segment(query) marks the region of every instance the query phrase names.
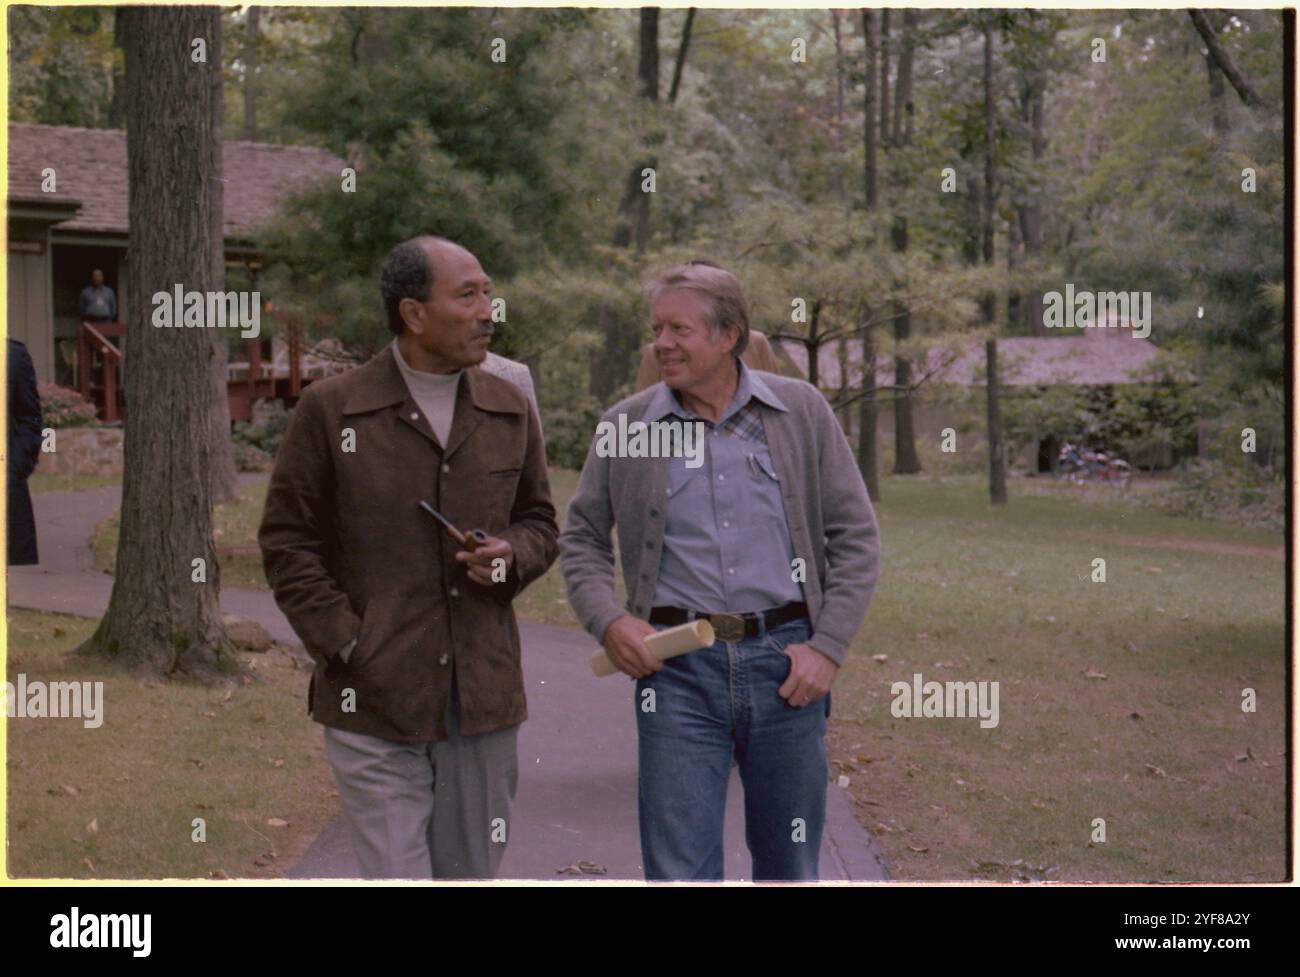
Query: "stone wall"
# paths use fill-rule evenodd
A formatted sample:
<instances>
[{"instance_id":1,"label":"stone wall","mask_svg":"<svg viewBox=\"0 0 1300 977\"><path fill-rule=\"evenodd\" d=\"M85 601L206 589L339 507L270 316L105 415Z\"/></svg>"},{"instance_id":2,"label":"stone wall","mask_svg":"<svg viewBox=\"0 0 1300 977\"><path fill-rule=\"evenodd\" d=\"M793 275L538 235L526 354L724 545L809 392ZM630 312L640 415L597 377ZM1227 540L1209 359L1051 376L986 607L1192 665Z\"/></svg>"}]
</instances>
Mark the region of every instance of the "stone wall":
<instances>
[{"instance_id":1,"label":"stone wall","mask_svg":"<svg viewBox=\"0 0 1300 977\"><path fill-rule=\"evenodd\" d=\"M55 451L41 453L36 473L48 475L121 475L123 471L123 427L96 427L56 429L54 441Z\"/></svg>"}]
</instances>

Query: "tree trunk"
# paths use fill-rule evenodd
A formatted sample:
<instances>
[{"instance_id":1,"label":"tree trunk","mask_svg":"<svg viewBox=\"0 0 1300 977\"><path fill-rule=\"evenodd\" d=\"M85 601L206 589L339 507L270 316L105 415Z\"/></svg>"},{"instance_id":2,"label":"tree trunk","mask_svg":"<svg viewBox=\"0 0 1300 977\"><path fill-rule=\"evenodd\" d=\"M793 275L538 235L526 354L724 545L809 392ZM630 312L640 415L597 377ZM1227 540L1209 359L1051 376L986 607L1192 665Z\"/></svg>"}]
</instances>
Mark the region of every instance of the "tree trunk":
<instances>
[{"instance_id":1,"label":"tree trunk","mask_svg":"<svg viewBox=\"0 0 1300 977\"><path fill-rule=\"evenodd\" d=\"M1031 174L1035 184L1028 190L1018 211L1021 239L1026 259L1032 263L1041 255L1043 242L1041 193L1037 183L1041 176L1042 159L1045 153L1045 139L1043 127L1043 113L1045 74L1040 67L1036 66L1027 72L1021 107L1022 121L1029 130L1032 161ZM1042 317L1042 291L1034 290L1022 296L1024 329L1028 336L1042 336L1045 332Z\"/></svg>"},{"instance_id":2,"label":"tree trunk","mask_svg":"<svg viewBox=\"0 0 1300 977\"><path fill-rule=\"evenodd\" d=\"M631 343L635 349L634 338L622 335L622 325L612 309L603 305L598 314L598 328L604 339L601 348L592 351L589 360L589 392L601 403L606 403L625 378L634 359L627 348ZM644 169L657 167L657 161L646 144L647 155L633 164L626 178L617 221L612 237L614 247L625 248L635 245L637 255L644 253L649 237L651 195L641 189ZM658 7L645 7L640 10L638 42L638 78L641 99L653 104L658 101ZM679 76L685 54L687 37L684 36L674 74ZM647 133L642 128L643 143L648 143Z\"/></svg>"},{"instance_id":3,"label":"tree trunk","mask_svg":"<svg viewBox=\"0 0 1300 977\"><path fill-rule=\"evenodd\" d=\"M1211 117L1213 131L1218 138L1226 135L1230 127L1226 103L1226 88L1224 74L1209 51L1207 50L1205 57L1210 98ZM1222 28L1222 20L1220 16L1207 14L1207 21L1215 33Z\"/></svg>"},{"instance_id":4,"label":"tree trunk","mask_svg":"<svg viewBox=\"0 0 1300 977\"><path fill-rule=\"evenodd\" d=\"M875 125L877 108L876 43L876 11L865 9L861 13L865 50L864 143L864 164L865 206L868 211L874 211L877 203L877 135Z\"/></svg>"},{"instance_id":5,"label":"tree trunk","mask_svg":"<svg viewBox=\"0 0 1300 977\"><path fill-rule=\"evenodd\" d=\"M910 388L910 361L903 356L895 356L895 389L893 403L895 427L895 474L916 474L923 470L916 447ZM914 51L915 12L909 9L904 12L901 46L896 83L896 103L894 117L894 143L901 147L910 144L912 129L912 71ZM897 350L910 338L910 309L903 301L894 303L894 335ZM895 219L890 241L896 253L905 254L909 246L907 217L900 214Z\"/></svg>"},{"instance_id":6,"label":"tree trunk","mask_svg":"<svg viewBox=\"0 0 1300 977\"><path fill-rule=\"evenodd\" d=\"M874 329L868 304L863 302L862 324L858 331L858 339L862 352L862 394L858 401L858 460L860 471L871 498L879 502L880 497L876 443L877 410L875 400ZM878 96L876 67L877 31L875 11L864 9L861 14L865 47L864 146L864 174L867 212L874 212L877 204L877 102Z\"/></svg>"},{"instance_id":7,"label":"tree trunk","mask_svg":"<svg viewBox=\"0 0 1300 977\"><path fill-rule=\"evenodd\" d=\"M113 129L123 129L125 124L124 97L125 78L121 62L115 59L112 71L112 92L108 114L108 128ZM114 6L113 11L113 44L116 56L124 50L124 35L123 6Z\"/></svg>"},{"instance_id":8,"label":"tree trunk","mask_svg":"<svg viewBox=\"0 0 1300 977\"><path fill-rule=\"evenodd\" d=\"M686 20L683 29L675 62L668 100L670 105L675 103L677 97L689 45L696 8L688 8Z\"/></svg>"},{"instance_id":9,"label":"tree trunk","mask_svg":"<svg viewBox=\"0 0 1300 977\"><path fill-rule=\"evenodd\" d=\"M863 352L862 365L862 395L859 400L858 455L860 471L872 502L879 502L881 498L878 473L879 469L876 441L877 417L875 368L875 330L873 325L864 325L861 331Z\"/></svg>"},{"instance_id":10,"label":"tree trunk","mask_svg":"<svg viewBox=\"0 0 1300 977\"><path fill-rule=\"evenodd\" d=\"M244 124L243 129L243 139L247 141L256 141L256 96L257 44L260 22L260 6L249 6L247 16L243 55L244 66L243 91Z\"/></svg>"},{"instance_id":11,"label":"tree trunk","mask_svg":"<svg viewBox=\"0 0 1300 977\"><path fill-rule=\"evenodd\" d=\"M910 8L904 10L900 51L895 86L895 104L893 118L893 143L900 146L911 144L914 107L912 102L914 47L914 35L917 22L917 12Z\"/></svg>"},{"instance_id":12,"label":"tree trunk","mask_svg":"<svg viewBox=\"0 0 1300 977\"><path fill-rule=\"evenodd\" d=\"M883 146L890 146L890 87L889 83L890 61L889 53L890 9L885 7L881 12L880 43L880 109L879 113L880 139Z\"/></svg>"},{"instance_id":13,"label":"tree trunk","mask_svg":"<svg viewBox=\"0 0 1300 977\"><path fill-rule=\"evenodd\" d=\"M229 504L238 500L238 480L232 439L228 392L228 339L223 329L205 330L210 334L212 353L210 364L210 379L213 387L211 412L211 448L209 468L213 504ZM224 162L223 158L224 86L223 70L209 72L213 87L212 104L218 107L211 115L211 189L209 197L212 264L210 290L225 290L224 225ZM220 34L219 30L208 47L209 64L222 65Z\"/></svg>"},{"instance_id":14,"label":"tree trunk","mask_svg":"<svg viewBox=\"0 0 1300 977\"><path fill-rule=\"evenodd\" d=\"M983 74L985 129L985 153L984 196L982 212L982 250L984 263L991 265L994 260L995 155L995 144L996 134L993 80L993 34L991 26L984 26L984 61Z\"/></svg>"},{"instance_id":15,"label":"tree trunk","mask_svg":"<svg viewBox=\"0 0 1300 977\"><path fill-rule=\"evenodd\" d=\"M834 155L834 162L831 174L831 191L843 204L846 200L843 165L844 78L844 66L843 39L841 27L841 12L837 9L830 9L835 45L835 66L836 70L834 120L831 136Z\"/></svg>"},{"instance_id":16,"label":"tree trunk","mask_svg":"<svg viewBox=\"0 0 1300 977\"><path fill-rule=\"evenodd\" d=\"M212 340L208 329L151 327L152 308L143 298L182 283L186 290L208 291L214 264L212 218L214 116L222 112L211 75L223 70L219 55L220 7L125 7L127 156L129 180L129 294L136 297L128 310L123 494L115 579L107 611L95 633L80 649L118 662L145 676L187 675L212 680L240 670L222 625L218 601L219 573L213 541L210 486L212 386L192 379L210 375ZM207 41L207 64L191 62L192 38ZM195 583L195 560L202 560L207 579Z\"/></svg>"},{"instance_id":17,"label":"tree trunk","mask_svg":"<svg viewBox=\"0 0 1300 977\"><path fill-rule=\"evenodd\" d=\"M994 168L995 130L993 83L993 34L991 25L986 22L984 29L984 45L985 169L983 219L983 256L985 264L991 266L994 261L994 238L995 172ZM1005 467L1003 459L1003 442L999 398L999 383L996 338L991 335L986 344L986 388L990 484L990 500L993 505L1006 505ZM990 293L986 297L986 319L996 331L996 306L994 294Z\"/></svg>"},{"instance_id":18,"label":"tree trunk","mask_svg":"<svg viewBox=\"0 0 1300 977\"><path fill-rule=\"evenodd\" d=\"M1222 71L1241 99L1249 107L1254 108L1262 106L1262 100L1253 87L1239 69L1227 51L1221 44L1213 27L1202 10L1192 9L1187 11L1196 29L1204 41L1208 50L1208 55Z\"/></svg>"},{"instance_id":19,"label":"tree trunk","mask_svg":"<svg viewBox=\"0 0 1300 977\"><path fill-rule=\"evenodd\" d=\"M989 472L990 500L992 505L1005 505L1007 501L1005 474L1004 452L1000 411L1000 391L997 358L997 338L990 337L986 342L987 421L989 444Z\"/></svg>"},{"instance_id":20,"label":"tree trunk","mask_svg":"<svg viewBox=\"0 0 1300 977\"><path fill-rule=\"evenodd\" d=\"M893 405L895 428L895 455L894 474L915 474L923 470L916 449L910 393L910 361L904 357L895 355L895 387ZM894 304L894 336L896 348L901 347L910 337L910 310L904 302L897 300ZM905 216L896 218L891 235L894 250L901 255L908 249L908 224Z\"/></svg>"}]
</instances>

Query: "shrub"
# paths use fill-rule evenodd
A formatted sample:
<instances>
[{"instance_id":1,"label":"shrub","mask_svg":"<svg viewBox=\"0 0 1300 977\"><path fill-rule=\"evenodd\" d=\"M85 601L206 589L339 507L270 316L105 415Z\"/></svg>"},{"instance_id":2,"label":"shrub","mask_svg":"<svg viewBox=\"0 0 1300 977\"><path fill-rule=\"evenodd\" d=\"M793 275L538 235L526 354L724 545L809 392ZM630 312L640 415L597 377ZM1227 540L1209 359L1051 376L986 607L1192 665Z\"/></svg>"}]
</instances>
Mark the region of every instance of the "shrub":
<instances>
[{"instance_id":1,"label":"shrub","mask_svg":"<svg viewBox=\"0 0 1300 977\"><path fill-rule=\"evenodd\" d=\"M239 472L265 472L271 470L273 463L273 456L250 444L236 440L233 443L235 465Z\"/></svg>"},{"instance_id":2,"label":"shrub","mask_svg":"<svg viewBox=\"0 0 1300 977\"><path fill-rule=\"evenodd\" d=\"M1286 510L1286 482L1283 476L1249 462L1228 463L1220 460L1193 458L1178 466L1176 483L1165 490L1154 500L1160 509L1171 514L1226 521L1276 532L1284 531Z\"/></svg>"},{"instance_id":3,"label":"shrub","mask_svg":"<svg viewBox=\"0 0 1300 977\"><path fill-rule=\"evenodd\" d=\"M278 450L279 444L288 426L291 413L280 400L259 400L253 407L253 419L248 422L237 421L234 425L233 438L237 448L242 445L257 449L272 458Z\"/></svg>"},{"instance_id":4,"label":"shrub","mask_svg":"<svg viewBox=\"0 0 1300 977\"><path fill-rule=\"evenodd\" d=\"M57 429L100 426L94 404L82 396L78 391L53 384L38 383L38 391L41 402L42 419L45 426Z\"/></svg>"}]
</instances>

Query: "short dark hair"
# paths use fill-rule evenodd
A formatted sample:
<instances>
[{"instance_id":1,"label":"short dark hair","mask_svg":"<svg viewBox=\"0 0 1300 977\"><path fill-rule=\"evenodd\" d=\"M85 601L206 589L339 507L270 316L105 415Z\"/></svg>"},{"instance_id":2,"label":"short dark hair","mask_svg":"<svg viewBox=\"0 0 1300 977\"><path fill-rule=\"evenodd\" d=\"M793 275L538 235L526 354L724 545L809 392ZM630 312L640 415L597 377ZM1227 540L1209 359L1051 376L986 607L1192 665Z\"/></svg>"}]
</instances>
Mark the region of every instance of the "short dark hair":
<instances>
[{"instance_id":1,"label":"short dark hair","mask_svg":"<svg viewBox=\"0 0 1300 977\"><path fill-rule=\"evenodd\" d=\"M434 282L433 270L426 251L426 246L431 242L456 243L434 235L422 235L400 243L390 251L383 264L380 275L380 290L390 331L399 337L404 330L399 308L402 299L410 298L420 302L427 302Z\"/></svg>"}]
</instances>

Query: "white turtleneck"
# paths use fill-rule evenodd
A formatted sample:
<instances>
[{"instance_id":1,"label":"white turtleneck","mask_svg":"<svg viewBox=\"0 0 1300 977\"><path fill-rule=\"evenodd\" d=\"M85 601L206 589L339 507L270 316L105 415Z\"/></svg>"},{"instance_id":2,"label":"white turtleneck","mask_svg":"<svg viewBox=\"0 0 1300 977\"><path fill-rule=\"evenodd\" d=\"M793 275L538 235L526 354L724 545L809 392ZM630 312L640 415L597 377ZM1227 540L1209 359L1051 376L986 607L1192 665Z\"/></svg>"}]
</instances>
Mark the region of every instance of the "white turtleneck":
<instances>
[{"instance_id":1,"label":"white turtleneck","mask_svg":"<svg viewBox=\"0 0 1300 977\"><path fill-rule=\"evenodd\" d=\"M463 371L446 374L427 372L411 368L403 358L396 339L391 343L394 358L412 396L430 424L440 443L445 447L452 424L459 380Z\"/></svg>"}]
</instances>

